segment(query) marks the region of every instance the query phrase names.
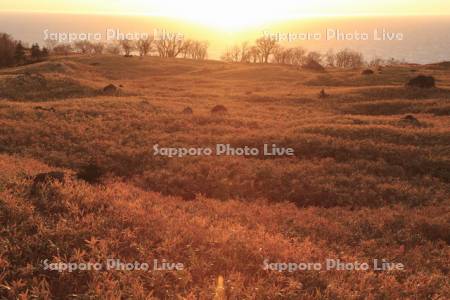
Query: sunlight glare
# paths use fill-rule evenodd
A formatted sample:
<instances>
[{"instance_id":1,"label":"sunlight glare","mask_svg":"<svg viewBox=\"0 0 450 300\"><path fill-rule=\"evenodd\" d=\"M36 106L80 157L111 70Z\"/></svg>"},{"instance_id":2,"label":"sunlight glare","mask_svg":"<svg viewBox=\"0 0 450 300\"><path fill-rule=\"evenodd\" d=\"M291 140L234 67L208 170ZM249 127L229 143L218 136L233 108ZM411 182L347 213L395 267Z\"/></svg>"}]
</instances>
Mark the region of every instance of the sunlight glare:
<instances>
[{"instance_id":1,"label":"sunlight glare","mask_svg":"<svg viewBox=\"0 0 450 300\"><path fill-rule=\"evenodd\" d=\"M260 25L270 21L286 18L286 14L282 13L300 2L293 0L267 1L249 0L245 1L241 0L214 1L202 0L183 1L181 0L169 0L159 4L149 4L144 0L140 0L143 7L149 12L167 16L174 17L226 30L232 30L241 29L247 27Z\"/></svg>"}]
</instances>

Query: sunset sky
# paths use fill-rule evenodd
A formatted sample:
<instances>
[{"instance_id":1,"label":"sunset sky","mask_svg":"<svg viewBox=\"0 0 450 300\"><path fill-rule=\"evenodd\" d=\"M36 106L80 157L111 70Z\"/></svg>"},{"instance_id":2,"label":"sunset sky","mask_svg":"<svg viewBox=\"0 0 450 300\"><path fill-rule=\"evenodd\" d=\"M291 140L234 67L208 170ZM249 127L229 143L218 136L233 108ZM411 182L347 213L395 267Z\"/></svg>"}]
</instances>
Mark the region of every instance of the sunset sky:
<instances>
[{"instance_id":1,"label":"sunset sky","mask_svg":"<svg viewBox=\"0 0 450 300\"><path fill-rule=\"evenodd\" d=\"M318 0L314 1L292 0L249 0L245 1L241 0L214 1L208 0L166 0L162 1L146 0L72 0L68 1L60 0L24 0L4 2L0 4L0 11L26 11L84 13L129 14L141 14L158 15L184 19L213 26L226 27L239 27L249 25L254 25L260 22L300 17L308 17L328 15L399 15L450 14L450 2L446 0L380 0L376 1L370 0Z\"/></svg>"}]
</instances>

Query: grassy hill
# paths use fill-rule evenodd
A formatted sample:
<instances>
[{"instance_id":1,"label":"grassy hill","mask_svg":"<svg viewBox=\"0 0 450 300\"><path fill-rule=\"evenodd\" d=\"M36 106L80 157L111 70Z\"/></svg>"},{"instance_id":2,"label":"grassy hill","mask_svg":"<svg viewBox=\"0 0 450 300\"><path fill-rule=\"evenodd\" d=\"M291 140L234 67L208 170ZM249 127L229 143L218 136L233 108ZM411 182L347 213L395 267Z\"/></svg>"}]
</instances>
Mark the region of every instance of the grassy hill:
<instances>
[{"instance_id":1,"label":"grassy hill","mask_svg":"<svg viewBox=\"0 0 450 300\"><path fill-rule=\"evenodd\" d=\"M2 233L0 241L0 296L11 298L31 296L61 298L71 295L76 298L113 299L205 299L220 298L216 283L218 276L224 276L225 296L230 299L392 299L401 298L438 299L448 293L450 169L450 70L445 66L405 66L386 67L372 75L361 75L361 70L330 70L317 72L277 65L253 65L173 59L101 56L62 58L23 67L0 70L0 220ZM111 257L121 258L125 261L149 261L156 258L185 264L184 271L144 272L113 271L109 272L81 271L66 274L42 269L41 260L48 258L54 261L99 261ZM212 147L218 143L262 148L266 143L295 149L295 157L241 157L207 156L170 158L153 155L153 144L169 147ZM265 259L274 262L322 262L329 257L345 261L370 261L377 258L403 263L406 271L314 271L280 272L263 269ZM82 166L94 162L104 174L100 185L90 185L72 176L64 183L54 182L33 193L33 176L43 171L62 170L68 174L76 173ZM418 74L433 75L437 80L437 88L429 90L408 89L404 84ZM229 113L223 115L211 114L215 105L224 105ZM118 86L117 93L105 93L102 88L110 84ZM191 107L194 114L182 114L184 107ZM319 93L323 88L329 97L320 98ZM403 118L408 114L414 115L416 122Z\"/></svg>"}]
</instances>

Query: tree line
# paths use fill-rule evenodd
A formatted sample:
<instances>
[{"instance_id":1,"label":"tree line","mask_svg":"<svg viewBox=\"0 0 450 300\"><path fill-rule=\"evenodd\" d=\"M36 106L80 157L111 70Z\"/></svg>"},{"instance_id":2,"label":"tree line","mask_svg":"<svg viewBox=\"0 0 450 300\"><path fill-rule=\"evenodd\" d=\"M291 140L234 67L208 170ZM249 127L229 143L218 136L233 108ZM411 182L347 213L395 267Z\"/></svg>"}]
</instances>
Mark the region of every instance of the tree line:
<instances>
[{"instance_id":1,"label":"tree line","mask_svg":"<svg viewBox=\"0 0 450 300\"><path fill-rule=\"evenodd\" d=\"M19 41L14 40L9 34L4 33L0 33L0 67L7 67L21 65L35 62L45 60L49 56L49 52L48 48L44 47L42 48L36 43L29 46Z\"/></svg>"},{"instance_id":2,"label":"tree line","mask_svg":"<svg viewBox=\"0 0 450 300\"><path fill-rule=\"evenodd\" d=\"M68 55L74 53L89 55L109 54L116 55L123 55L127 57L131 56L135 53L142 57L150 55L153 56L158 56L166 58L174 58L179 57L199 60L203 60L207 58L208 43L191 39L183 40L179 40L175 38L168 38L156 40L151 36L144 39L134 40L125 39L110 43L98 42L93 42L85 40L75 42L71 44L59 44L52 40L46 42L49 48L54 53L58 55Z\"/></svg>"},{"instance_id":3,"label":"tree line","mask_svg":"<svg viewBox=\"0 0 450 300\"><path fill-rule=\"evenodd\" d=\"M150 55L168 58L175 58L179 57L200 60L206 59L208 55L208 42L199 41L190 39L180 40L174 37L156 40L151 36L144 39L134 40L120 40L112 43L94 42L83 40L72 43L59 43L54 40L45 40L45 46L41 48L36 42L29 47L20 41L16 41L9 35L5 33L0 33L0 67L5 67L30 63L46 59L50 54L67 56L72 54L95 55L106 54L130 56L137 54L142 57ZM251 44L247 41L229 48L221 57L222 60L229 62L254 63L270 63L303 66L313 62L325 67L354 68L369 66L391 65L403 63L394 59L386 60L375 58L366 62L361 52L348 49L343 49L335 52L331 49L324 54L314 51L308 51L301 47L288 48L281 45L274 39L267 37L261 37Z\"/></svg>"},{"instance_id":4,"label":"tree line","mask_svg":"<svg viewBox=\"0 0 450 300\"><path fill-rule=\"evenodd\" d=\"M363 54L357 51L349 49L342 49L335 52L331 49L324 54L314 51L308 51L302 47L285 47L279 44L278 41L269 37L261 37L251 44L247 41L235 45L225 51L221 57L223 61L231 62L252 63L270 63L303 66L314 62L326 67L351 68L357 68L365 66L371 66L390 65L403 63L394 59L385 60L380 58L374 58L369 61L365 60Z\"/></svg>"},{"instance_id":5,"label":"tree line","mask_svg":"<svg viewBox=\"0 0 450 300\"><path fill-rule=\"evenodd\" d=\"M4 33L0 33L0 67L7 67L26 64L44 60L51 54L68 56L72 54L93 55L108 54L130 56L136 54L142 57L150 55L168 58L174 58L179 57L200 60L207 59L208 47L209 46L207 42L189 39L181 40L174 37L155 40L154 37L150 36L144 39L134 40L120 40L108 43L102 42L93 42L86 40L82 40L71 43L59 43L55 40L45 40L45 46L41 48L39 44L35 43L29 46L20 41L14 40L11 35Z\"/></svg>"}]
</instances>

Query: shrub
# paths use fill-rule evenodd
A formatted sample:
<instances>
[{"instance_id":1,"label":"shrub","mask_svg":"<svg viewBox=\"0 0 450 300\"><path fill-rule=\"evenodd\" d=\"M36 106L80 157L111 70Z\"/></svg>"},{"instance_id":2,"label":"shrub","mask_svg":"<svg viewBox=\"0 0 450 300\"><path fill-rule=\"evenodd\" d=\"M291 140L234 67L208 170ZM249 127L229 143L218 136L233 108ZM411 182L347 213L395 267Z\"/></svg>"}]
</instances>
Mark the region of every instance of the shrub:
<instances>
[{"instance_id":1,"label":"shrub","mask_svg":"<svg viewBox=\"0 0 450 300\"><path fill-rule=\"evenodd\" d=\"M362 71L361 74L364 75L373 75L374 73L374 71L370 69L366 69Z\"/></svg>"},{"instance_id":2,"label":"shrub","mask_svg":"<svg viewBox=\"0 0 450 300\"><path fill-rule=\"evenodd\" d=\"M409 80L407 84L408 87L425 88L434 88L435 86L435 78L431 76L419 75Z\"/></svg>"},{"instance_id":3,"label":"shrub","mask_svg":"<svg viewBox=\"0 0 450 300\"><path fill-rule=\"evenodd\" d=\"M183 109L182 113L185 114L189 114L187 115L193 114L193 109L191 107L187 107Z\"/></svg>"},{"instance_id":4,"label":"shrub","mask_svg":"<svg viewBox=\"0 0 450 300\"><path fill-rule=\"evenodd\" d=\"M228 111L226 107L222 105L217 105L211 109L211 113L214 114L226 114Z\"/></svg>"}]
</instances>

